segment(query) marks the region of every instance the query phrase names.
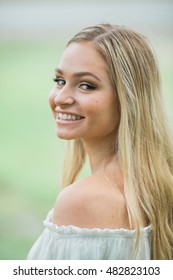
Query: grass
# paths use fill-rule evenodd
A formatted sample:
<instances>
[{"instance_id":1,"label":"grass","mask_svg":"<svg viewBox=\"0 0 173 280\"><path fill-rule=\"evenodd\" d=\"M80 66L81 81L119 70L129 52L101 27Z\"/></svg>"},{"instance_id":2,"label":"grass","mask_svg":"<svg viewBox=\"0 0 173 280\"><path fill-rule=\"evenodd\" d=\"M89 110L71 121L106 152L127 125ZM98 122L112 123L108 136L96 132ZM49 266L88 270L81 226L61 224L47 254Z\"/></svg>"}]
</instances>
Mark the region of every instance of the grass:
<instances>
[{"instance_id":1,"label":"grass","mask_svg":"<svg viewBox=\"0 0 173 280\"><path fill-rule=\"evenodd\" d=\"M47 213L48 209L52 208L58 191L58 180L61 170L61 161L63 154L63 143L55 137L54 128L54 124L48 104L48 94L53 84L54 69L58 61L60 55L65 45L56 41L44 42L29 41L27 42L1 42L0 49L1 58L0 71L1 75L0 90L0 131L1 135L0 139L1 143L0 160L0 222L1 226L0 233L0 259L25 259L29 249L34 241L43 230L42 221ZM161 58L161 71L164 84L164 89L166 93L167 107L172 120L171 110L173 102L171 77L172 79L170 57L168 51L162 60ZM85 168L83 175L85 175L86 170Z\"/></svg>"}]
</instances>

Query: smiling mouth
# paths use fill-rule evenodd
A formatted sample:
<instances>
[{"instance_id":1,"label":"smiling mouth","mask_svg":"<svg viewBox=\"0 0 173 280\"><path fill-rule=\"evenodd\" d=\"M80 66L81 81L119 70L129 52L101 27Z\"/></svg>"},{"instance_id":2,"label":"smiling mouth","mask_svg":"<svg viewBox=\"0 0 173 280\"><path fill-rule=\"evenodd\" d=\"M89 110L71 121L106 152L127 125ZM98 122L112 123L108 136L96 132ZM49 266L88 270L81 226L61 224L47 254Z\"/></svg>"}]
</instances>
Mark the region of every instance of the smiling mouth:
<instances>
[{"instance_id":1,"label":"smiling mouth","mask_svg":"<svg viewBox=\"0 0 173 280\"><path fill-rule=\"evenodd\" d=\"M58 120L69 121L74 121L83 119L84 117L77 115L70 114L64 113L65 114L61 113L58 113L57 118Z\"/></svg>"}]
</instances>

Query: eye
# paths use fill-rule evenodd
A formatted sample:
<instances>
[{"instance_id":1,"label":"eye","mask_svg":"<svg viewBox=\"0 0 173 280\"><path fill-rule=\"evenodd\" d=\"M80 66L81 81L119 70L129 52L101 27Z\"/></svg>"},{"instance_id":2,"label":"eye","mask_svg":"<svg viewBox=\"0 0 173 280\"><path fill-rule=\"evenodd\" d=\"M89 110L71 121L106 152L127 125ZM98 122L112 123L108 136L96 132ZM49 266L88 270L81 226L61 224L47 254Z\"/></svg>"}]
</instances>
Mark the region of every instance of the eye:
<instances>
[{"instance_id":1,"label":"eye","mask_svg":"<svg viewBox=\"0 0 173 280\"><path fill-rule=\"evenodd\" d=\"M96 89L96 86L92 85L88 83L81 83L80 86L80 88L84 90L89 90L87 91L92 90Z\"/></svg>"},{"instance_id":2,"label":"eye","mask_svg":"<svg viewBox=\"0 0 173 280\"><path fill-rule=\"evenodd\" d=\"M58 86L64 86L66 83L64 79L60 78L54 78L53 81L57 83Z\"/></svg>"}]
</instances>

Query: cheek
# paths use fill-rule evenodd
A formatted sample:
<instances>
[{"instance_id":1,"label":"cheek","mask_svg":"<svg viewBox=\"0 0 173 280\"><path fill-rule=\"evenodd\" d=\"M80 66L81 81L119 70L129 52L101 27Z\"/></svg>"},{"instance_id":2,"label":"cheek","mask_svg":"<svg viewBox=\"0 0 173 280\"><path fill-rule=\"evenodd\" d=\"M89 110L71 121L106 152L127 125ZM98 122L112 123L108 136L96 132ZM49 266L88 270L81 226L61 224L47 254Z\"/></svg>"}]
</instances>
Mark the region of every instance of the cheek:
<instances>
[{"instance_id":1,"label":"cheek","mask_svg":"<svg viewBox=\"0 0 173 280\"><path fill-rule=\"evenodd\" d=\"M85 114L91 117L91 116L96 117L102 115L105 111L108 112L107 107L108 107L106 103L105 105L105 100L102 98L91 98L87 100L84 100L83 103L83 107L82 105L84 112L85 110Z\"/></svg>"},{"instance_id":2,"label":"cheek","mask_svg":"<svg viewBox=\"0 0 173 280\"><path fill-rule=\"evenodd\" d=\"M94 119L98 117L96 116L99 116L102 110L102 105L100 104L101 102L97 99L93 99L88 102L86 101L84 104L84 108L86 116L94 118Z\"/></svg>"},{"instance_id":3,"label":"cheek","mask_svg":"<svg viewBox=\"0 0 173 280\"><path fill-rule=\"evenodd\" d=\"M120 116L117 101L114 97L112 99L111 96L109 100L102 100L101 102L99 101L97 102L97 106L100 107L99 113L100 123L100 124L102 123L105 127L108 126L108 129L116 129L119 123Z\"/></svg>"}]
</instances>

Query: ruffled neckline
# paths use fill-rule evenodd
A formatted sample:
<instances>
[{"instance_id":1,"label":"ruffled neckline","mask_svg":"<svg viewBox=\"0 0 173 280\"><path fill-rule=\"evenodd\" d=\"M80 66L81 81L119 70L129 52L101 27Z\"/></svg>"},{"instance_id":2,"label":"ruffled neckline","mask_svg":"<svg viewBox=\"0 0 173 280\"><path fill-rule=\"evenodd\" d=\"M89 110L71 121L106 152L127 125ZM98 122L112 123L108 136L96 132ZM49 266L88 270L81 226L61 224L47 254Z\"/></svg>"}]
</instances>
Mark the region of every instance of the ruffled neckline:
<instances>
[{"instance_id":1,"label":"ruffled neckline","mask_svg":"<svg viewBox=\"0 0 173 280\"><path fill-rule=\"evenodd\" d=\"M123 228L117 229L112 229L104 228L106 229L94 228L82 228L72 225L64 226L60 226L56 224L54 224L51 220L53 213L54 209L51 209L48 213L46 218L43 222L44 226L52 232L59 234L57 235L68 236L93 237L109 237L107 238L114 237L125 237L130 238L136 235L136 229L132 230ZM140 229L141 235L141 237L148 237L151 231L151 225L147 226Z\"/></svg>"}]
</instances>

